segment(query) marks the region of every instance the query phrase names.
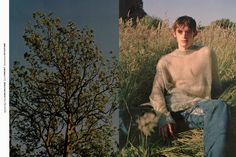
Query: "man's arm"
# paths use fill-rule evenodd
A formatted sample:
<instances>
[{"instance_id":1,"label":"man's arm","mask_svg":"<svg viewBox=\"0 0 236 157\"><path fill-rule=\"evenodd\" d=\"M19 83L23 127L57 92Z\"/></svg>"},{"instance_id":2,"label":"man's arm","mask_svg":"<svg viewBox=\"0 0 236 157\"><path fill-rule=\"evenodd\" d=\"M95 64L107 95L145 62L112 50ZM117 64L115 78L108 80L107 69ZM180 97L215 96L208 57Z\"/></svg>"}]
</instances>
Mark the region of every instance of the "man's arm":
<instances>
[{"instance_id":1,"label":"man's arm","mask_svg":"<svg viewBox=\"0 0 236 157\"><path fill-rule=\"evenodd\" d=\"M151 94L149 98L152 105L155 111L159 116L160 114L159 125L159 132L161 136L165 139L170 135L173 135L174 130L174 126L173 124L175 123L169 111L168 111L166 106L164 94L166 77L165 76L164 78L165 74L163 66L162 61L160 60L157 65L156 70L156 74L154 79L153 86Z\"/></svg>"}]
</instances>

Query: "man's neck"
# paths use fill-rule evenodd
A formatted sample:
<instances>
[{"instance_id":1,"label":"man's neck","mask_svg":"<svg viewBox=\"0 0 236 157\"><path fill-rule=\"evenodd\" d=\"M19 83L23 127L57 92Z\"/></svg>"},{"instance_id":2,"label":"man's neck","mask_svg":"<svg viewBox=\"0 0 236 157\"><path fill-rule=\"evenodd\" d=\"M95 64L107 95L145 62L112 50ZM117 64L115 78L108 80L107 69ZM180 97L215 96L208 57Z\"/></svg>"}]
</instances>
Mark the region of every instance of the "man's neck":
<instances>
[{"instance_id":1,"label":"man's neck","mask_svg":"<svg viewBox=\"0 0 236 157\"><path fill-rule=\"evenodd\" d=\"M184 47L179 45L178 48L180 51L189 51L187 50L192 49L193 45L187 46L189 47Z\"/></svg>"},{"instance_id":2,"label":"man's neck","mask_svg":"<svg viewBox=\"0 0 236 157\"><path fill-rule=\"evenodd\" d=\"M195 48L195 46L193 45L187 48L182 47L178 47L178 49L177 49L179 54L184 55L186 55L192 53Z\"/></svg>"}]
</instances>

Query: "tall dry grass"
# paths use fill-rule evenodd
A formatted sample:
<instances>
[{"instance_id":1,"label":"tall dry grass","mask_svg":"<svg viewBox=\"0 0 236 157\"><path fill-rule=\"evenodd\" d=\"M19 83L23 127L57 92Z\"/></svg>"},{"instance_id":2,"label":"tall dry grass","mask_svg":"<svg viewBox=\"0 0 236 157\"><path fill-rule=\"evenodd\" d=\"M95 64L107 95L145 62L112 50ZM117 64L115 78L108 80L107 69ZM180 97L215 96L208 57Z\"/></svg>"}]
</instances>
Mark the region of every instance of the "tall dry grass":
<instances>
[{"instance_id":1,"label":"tall dry grass","mask_svg":"<svg viewBox=\"0 0 236 157\"><path fill-rule=\"evenodd\" d=\"M145 19L139 20L135 26L130 22L125 23L120 20L119 24L120 34L119 44L120 50L121 76L120 107L120 117L123 127L120 131L120 141L121 147L125 146L122 150L120 156L156 156L160 155L169 156L202 156L203 152L202 143L202 131L198 130L194 130L184 133L167 145L163 144L156 133L151 133L155 136L145 136L138 128L137 119L147 111L151 111L152 109L140 107L141 104L149 101L148 97L151 91L153 79L155 74L155 66L160 57L174 50L177 46L175 39L174 39L168 22L156 23L154 25L152 20L143 18ZM214 26L207 26L199 32L194 42L201 45L206 45L212 48L216 53L218 57L220 77L223 83L224 91L220 98L226 101L233 107L236 103L236 29L224 29ZM143 138L148 139L149 143L144 146L141 145L139 140ZM150 128L155 130L155 125ZM142 154L142 149L147 150ZM121 130L127 130L126 133Z\"/></svg>"}]
</instances>

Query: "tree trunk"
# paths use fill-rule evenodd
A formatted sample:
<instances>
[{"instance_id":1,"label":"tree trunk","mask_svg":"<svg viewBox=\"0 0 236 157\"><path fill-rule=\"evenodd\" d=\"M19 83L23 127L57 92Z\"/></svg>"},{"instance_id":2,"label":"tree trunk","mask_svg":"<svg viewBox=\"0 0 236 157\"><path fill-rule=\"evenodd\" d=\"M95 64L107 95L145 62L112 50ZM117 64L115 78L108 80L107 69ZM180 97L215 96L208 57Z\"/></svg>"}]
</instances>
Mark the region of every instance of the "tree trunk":
<instances>
[{"instance_id":1,"label":"tree trunk","mask_svg":"<svg viewBox=\"0 0 236 157\"><path fill-rule=\"evenodd\" d=\"M72 152L73 150L71 142L71 140L73 132L73 126L72 119L72 115L70 112L68 115L67 127L65 137L64 153L63 157L71 157L73 152Z\"/></svg>"}]
</instances>

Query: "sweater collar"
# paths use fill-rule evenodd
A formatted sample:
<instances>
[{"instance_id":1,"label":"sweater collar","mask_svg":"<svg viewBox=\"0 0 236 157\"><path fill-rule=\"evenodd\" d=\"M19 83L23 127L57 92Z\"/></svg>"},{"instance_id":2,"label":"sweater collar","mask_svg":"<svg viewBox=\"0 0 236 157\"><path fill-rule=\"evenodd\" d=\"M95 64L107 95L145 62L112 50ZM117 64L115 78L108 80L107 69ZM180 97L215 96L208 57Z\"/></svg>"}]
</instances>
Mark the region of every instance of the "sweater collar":
<instances>
[{"instance_id":1,"label":"sweater collar","mask_svg":"<svg viewBox=\"0 0 236 157\"><path fill-rule=\"evenodd\" d=\"M191 47L185 50L176 49L176 55L183 56L188 55L195 51L197 47L198 46L192 45Z\"/></svg>"}]
</instances>

